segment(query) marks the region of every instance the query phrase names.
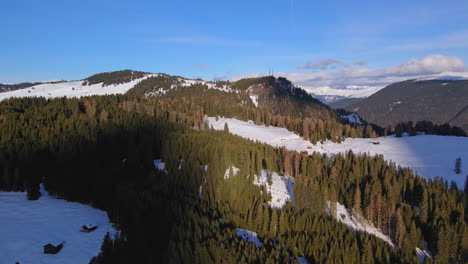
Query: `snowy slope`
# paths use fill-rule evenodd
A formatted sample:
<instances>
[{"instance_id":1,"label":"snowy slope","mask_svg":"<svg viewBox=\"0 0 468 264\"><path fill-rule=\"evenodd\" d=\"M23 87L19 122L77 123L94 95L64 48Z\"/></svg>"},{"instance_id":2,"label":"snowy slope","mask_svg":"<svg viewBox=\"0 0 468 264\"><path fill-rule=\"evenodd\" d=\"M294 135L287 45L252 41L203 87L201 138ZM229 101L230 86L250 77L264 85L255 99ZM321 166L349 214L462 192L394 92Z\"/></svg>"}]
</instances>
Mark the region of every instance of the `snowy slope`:
<instances>
[{"instance_id":1,"label":"snowy slope","mask_svg":"<svg viewBox=\"0 0 468 264\"><path fill-rule=\"evenodd\" d=\"M333 215L338 221L343 223L350 229L358 231L362 231L375 236L387 242L390 246L395 247L395 245L391 239L391 238L384 234L371 223L365 219L352 213L352 211L348 209L339 203L337 202L332 204L328 201L328 207L333 206L334 210Z\"/></svg>"},{"instance_id":2,"label":"snowy slope","mask_svg":"<svg viewBox=\"0 0 468 264\"><path fill-rule=\"evenodd\" d=\"M229 118L219 118L217 122L215 117L208 117L207 120L210 128L212 125L215 130L224 130L224 123L228 123L228 126L230 133L255 141L257 141L271 145L275 147L286 147L287 149L294 150L299 152L307 150L310 155L314 150L324 153L321 149L314 147L312 143L293 133L284 128L274 127L271 126L267 127L263 125L256 125L251 121L247 122Z\"/></svg>"},{"instance_id":3,"label":"snowy slope","mask_svg":"<svg viewBox=\"0 0 468 264\"><path fill-rule=\"evenodd\" d=\"M465 176L468 172L468 137L462 137L427 135L420 135L412 137L406 136L401 138L397 138L393 136L381 137L376 139L356 138L357 139L348 138L340 144L329 141L323 143L316 146L284 128L272 127L268 127L234 119L225 118L221 118L217 121L214 117L210 117L206 120L214 129L223 130L225 122L228 123L230 133L238 135L242 137L261 142L277 147L282 147L300 152L305 151L310 154L313 152L332 154L341 153L351 150L355 153L370 153L371 155L382 154L386 160L395 162L398 165L411 168L421 176L428 179L436 176L440 176L449 181L455 181L459 188L463 188L464 184ZM462 160L462 174L455 174L454 169L455 159L460 156ZM370 142L381 142L377 145Z\"/></svg>"},{"instance_id":4,"label":"snowy slope","mask_svg":"<svg viewBox=\"0 0 468 264\"><path fill-rule=\"evenodd\" d=\"M420 135L412 137L406 136L399 138L393 136L383 137L375 139L366 139L358 138L354 139L348 138L340 144L334 143L329 141L317 145L330 153L343 153L350 150L356 153L383 154L386 160L390 160L403 167L409 167L419 175L428 179L437 176L442 177L448 181L456 181L458 188L463 188L466 174L468 174L468 164L464 164L463 162L468 163L468 137L463 137L428 135ZM462 161L462 173L457 175L454 171L455 159L461 157ZM369 142L380 142L380 144L376 145Z\"/></svg>"},{"instance_id":5,"label":"snowy slope","mask_svg":"<svg viewBox=\"0 0 468 264\"><path fill-rule=\"evenodd\" d=\"M56 263L85 264L89 263L90 259L98 254L106 232L115 233L105 212L83 204L52 198L42 189L43 194L38 201L27 201L25 192L0 192L0 263L14 263L18 262L22 264L52 264ZM55 255L43 254L43 246L49 243L56 245L64 241L66 241L61 251ZM96 230L90 233L80 232L81 225L99 225Z\"/></svg>"},{"instance_id":6,"label":"snowy slope","mask_svg":"<svg viewBox=\"0 0 468 264\"><path fill-rule=\"evenodd\" d=\"M155 75L149 74L144 77L127 83L116 85L102 86L102 84L82 85L83 81L77 81L54 83L49 83L37 85L29 88L12 91L10 92L0 93L0 101L8 98L17 97L44 97L48 98L65 97L78 97L95 95L124 94L142 80Z\"/></svg>"}]
</instances>

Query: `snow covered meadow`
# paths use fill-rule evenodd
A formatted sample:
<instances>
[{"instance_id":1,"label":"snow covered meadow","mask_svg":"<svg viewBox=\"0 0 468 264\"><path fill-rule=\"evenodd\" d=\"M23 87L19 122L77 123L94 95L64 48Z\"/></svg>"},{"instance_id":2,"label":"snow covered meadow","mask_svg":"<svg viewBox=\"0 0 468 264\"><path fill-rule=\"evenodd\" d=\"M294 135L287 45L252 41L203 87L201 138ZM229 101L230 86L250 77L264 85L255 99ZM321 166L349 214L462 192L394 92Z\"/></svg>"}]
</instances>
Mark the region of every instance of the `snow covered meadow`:
<instances>
[{"instance_id":1,"label":"snow covered meadow","mask_svg":"<svg viewBox=\"0 0 468 264\"><path fill-rule=\"evenodd\" d=\"M460 189L464 187L465 175L468 175L468 137L463 137L428 135L406 136L399 138L393 136L381 137L376 139L364 138L347 138L343 143L336 143L328 141L315 145L290 131L285 128L273 127L267 127L263 125L256 125L251 121L247 122L229 118L223 118L207 117L208 124L218 131L224 129L224 124L227 123L229 128L230 133L249 139L271 145L275 147L284 147L290 150L301 152L305 151L310 154L314 152L330 154L344 153L351 150L355 153L367 153L371 155L382 154L386 160L395 162L397 165L410 168L421 176L428 179L437 176L442 177L448 181L455 181ZM462 160L462 170L461 174L456 174L454 170L455 166L455 161L459 156Z\"/></svg>"},{"instance_id":2,"label":"snow covered meadow","mask_svg":"<svg viewBox=\"0 0 468 264\"><path fill-rule=\"evenodd\" d=\"M26 200L26 192L0 192L0 263L11 264L18 262L22 264L51 264L55 263L88 264L91 258L99 254L104 237L107 232L113 235L116 231L112 226L105 212L83 204L52 198L41 188L42 195L39 200L33 201ZM50 243L56 245L64 242L63 248L56 254L43 254L43 246ZM97 229L90 233L80 232L82 225L97 225Z\"/></svg>"},{"instance_id":3,"label":"snow covered meadow","mask_svg":"<svg viewBox=\"0 0 468 264\"><path fill-rule=\"evenodd\" d=\"M47 98L68 97L67 98L97 95L124 94L138 83L145 79L156 75L148 74L145 77L121 84L115 85L102 86L102 83L90 85L83 85L83 80L69 82L49 83L40 84L32 87L8 92L0 93L0 101L8 98L19 97L43 97Z\"/></svg>"}]
</instances>

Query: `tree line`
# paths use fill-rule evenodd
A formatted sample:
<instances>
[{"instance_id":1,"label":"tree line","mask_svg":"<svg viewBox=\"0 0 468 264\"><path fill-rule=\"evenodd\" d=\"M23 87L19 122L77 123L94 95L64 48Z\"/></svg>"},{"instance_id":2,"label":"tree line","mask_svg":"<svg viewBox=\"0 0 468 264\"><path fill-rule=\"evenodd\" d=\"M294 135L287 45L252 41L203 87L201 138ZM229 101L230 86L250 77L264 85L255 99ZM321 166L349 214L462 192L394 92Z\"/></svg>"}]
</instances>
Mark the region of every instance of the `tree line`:
<instances>
[{"instance_id":1,"label":"tree line","mask_svg":"<svg viewBox=\"0 0 468 264\"><path fill-rule=\"evenodd\" d=\"M91 76L87 78L83 81L83 85L91 85L101 83L103 83L103 86L116 85L129 82L143 77L149 73L139 71L127 70L120 70L122 71L107 72L99 73Z\"/></svg>"},{"instance_id":2,"label":"tree line","mask_svg":"<svg viewBox=\"0 0 468 264\"><path fill-rule=\"evenodd\" d=\"M111 220L120 226L121 234L116 238L105 237L101 254L90 263L126 263L130 262L151 263L292 263L301 256L314 263L418 263L413 250L427 241L434 258L426 260L435 263L462 262L467 259L463 252L462 241L466 223L466 193L461 192L454 183L448 183L439 178L428 181L416 176L409 169L403 169L385 161L382 156L373 157L348 153L331 157L314 154L310 156L249 141L222 131L214 131L204 126L205 105L196 103L189 97L181 97L177 107L174 100L119 95L115 96L97 96L78 99L56 99L30 98L5 100L0 105L0 190L28 190L32 200L39 185L42 181L51 194L68 200L88 203L107 212ZM265 203L272 198L263 188L253 185L254 177L263 169L295 177L294 192L295 200L281 209L273 209ZM398 248L393 248L377 238L362 232L353 233L326 213L327 201L339 202L370 221L396 242ZM265 246L259 247L238 237L235 228L245 228L256 232ZM223 176L230 165L241 169L238 174L225 180ZM166 164L166 172L155 169L152 162L161 158ZM215 104L213 112L220 108L227 112L234 110Z\"/></svg>"}]
</instances>

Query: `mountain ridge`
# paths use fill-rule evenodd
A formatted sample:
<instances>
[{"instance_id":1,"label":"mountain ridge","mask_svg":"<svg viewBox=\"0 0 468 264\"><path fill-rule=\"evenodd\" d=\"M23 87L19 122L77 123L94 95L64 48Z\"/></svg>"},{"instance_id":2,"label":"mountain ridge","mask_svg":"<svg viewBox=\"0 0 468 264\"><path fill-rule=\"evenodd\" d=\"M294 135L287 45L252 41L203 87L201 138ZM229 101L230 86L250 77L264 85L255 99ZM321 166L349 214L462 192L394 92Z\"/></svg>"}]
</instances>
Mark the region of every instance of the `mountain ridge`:
<instances>
[{"instance_id":1,"label":"mountain ridge","mask_svg":"<svg viewBox=\"0 0 468 264\"><path fill-rule=\"evenodd\" d=\"M373 95L361 101L345 107L346 110L357 113L370 122L375 123L383 127L389 126L394 126L400 122L406 122L410 121L414 122L426 120L438 124L448 123L468 130L468 111L466 111L468 104L468 80L458 80L454 81L442 80L409 80L390 85L384 88Z\"/></svg>"}]
</instances>

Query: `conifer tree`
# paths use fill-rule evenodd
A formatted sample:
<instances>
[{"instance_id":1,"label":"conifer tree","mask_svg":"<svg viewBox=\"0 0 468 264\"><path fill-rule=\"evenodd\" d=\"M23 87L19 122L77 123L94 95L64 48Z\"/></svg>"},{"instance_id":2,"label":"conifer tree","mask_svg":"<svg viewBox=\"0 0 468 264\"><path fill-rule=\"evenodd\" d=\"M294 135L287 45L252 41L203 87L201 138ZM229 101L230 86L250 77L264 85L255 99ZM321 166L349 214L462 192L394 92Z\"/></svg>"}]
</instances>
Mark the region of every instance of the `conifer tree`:
<instances>
[{"instance_id":1,"label":"conifer tree","mask_svg":"<svg viewBox=\"0 0 468 264\"><path fill-rule=\"evenodd\" d=\"M460 174L461 172L461 164L462 166L461 161L462 161L460 157L458 157L455 162L455 173Z\"/></svg>"},{"instance_id":2,"label":"conifer tree","mask_svg":"<svg viewBox=\"0 0 468 264\"><path fill-rule=\"evenodd\" d=\"M361 193L359 185L357 185L354 197L354 207L353 207L355 214L360 215L362 216L361 201Z\"/></svg>"}]
</instances>

